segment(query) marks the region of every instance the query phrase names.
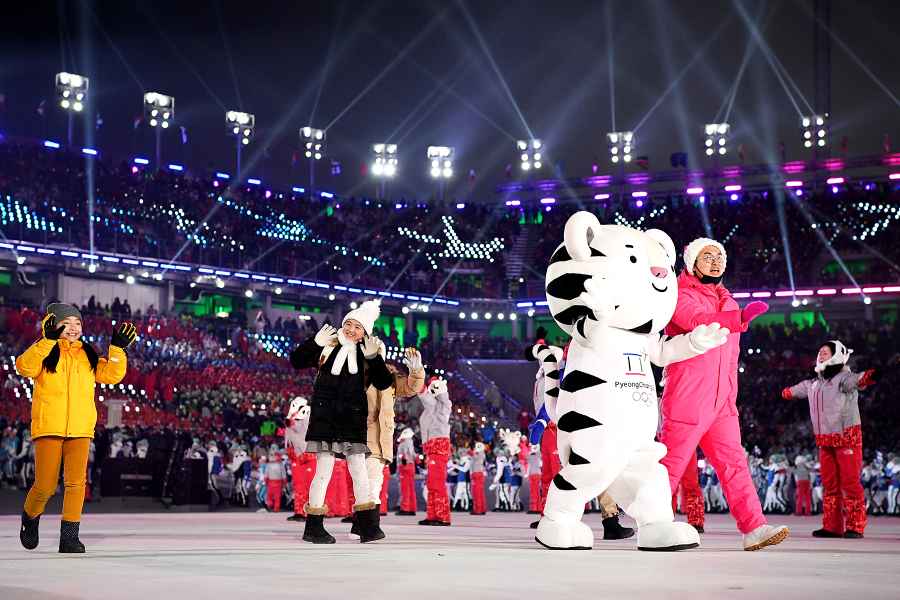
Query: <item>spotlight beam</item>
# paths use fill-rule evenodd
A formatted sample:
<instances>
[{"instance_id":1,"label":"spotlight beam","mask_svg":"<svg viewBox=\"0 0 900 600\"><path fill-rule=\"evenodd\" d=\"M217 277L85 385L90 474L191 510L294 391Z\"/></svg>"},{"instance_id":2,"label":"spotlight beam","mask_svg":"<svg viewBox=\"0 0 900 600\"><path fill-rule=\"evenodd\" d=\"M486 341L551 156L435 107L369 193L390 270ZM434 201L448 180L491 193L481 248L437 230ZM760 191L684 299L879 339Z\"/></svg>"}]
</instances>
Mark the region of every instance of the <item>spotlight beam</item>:
<instances>
[{"instance_id":1,"label":"spotlight beam","mask_svg":"<svg viewBox=\"0 0 900 600\"><path fill-rule=\"evenodd\" d=\"M334 63L334 51L338 38L345 11L346 3L342 3L337 17L337 21L330 40L329 45L319 78L319 84L311 113L308 122L314 124L317 111L322 94L331 69Z\"/></svg>"},{"instance_id":2,"label":"spotlight beam","mask_svg":"<svg viewBox=\"0 0 900 600\"><path fill-rule=\"evenodd\" d=\"M749 35L745 47L743 58L736 77L729 92L723 100L723 102L716 114L715 122L729 122L729 118L742 80L747 67L758 46L754 37ZM762 25L762 31L766 30L776 12L776 5L773 5L772 9L767 16L765 21ZM763 10L764 4L760 4L760 8L759 13ZM758 13L756 20L758 23L760 14ZM724 115L720 118L723 109L725 110Z\"/></svg>"},{"instance_id":3,"label":"spotlight beam","mask_svg":"<svg viewBox=\"0 0 900 600\"><path fill-rule=\"evenodd\" d=\"M479 109L466 98L448 86L428 69L411 57L407 57L407 62L411 64L443 88L446 93L456 99L467 109L493 127L499 132L514 141L516 137L510 133ZM397 52L399 48L388 39L378 38L382 43Z\"/></svg>"},{"instance_id":4,"label":"spotlight beam","mask_svg":"<svg viewBox=\"0 0 900 600\"><path fill-rule=\"evenodd\" d=\"M841 269L847 277L852 283L853 287L860 288L860 295L865 297L858 283L850 272L843 260L825 236L821 228L816 227L813 231L838 264ZM811 226L815 222L802 200L794 197L794 201L799 211Z\"/></svg>"},{"instance_id":5,"label":"spotlight beam","mask_svg":"<svg viewBox=\"0 0 900 600\"><path fill-rule=\"evenodd\" d=\"M153 25L155 27L158 34L166 43L171 51L185 66L192 74L206 91L212 100L217 103L223 112L227 110L226 106L219 96L213 91L190 61L184 55L178 48L176 44L168 37L153 14L143 5L138 4L138 8Z\"/></svg>"},{"instance_id":6,"label":"spotlight beam","mask_svg":"<svg viewBox=\"0 0 900 600\"><path fill-rule=\"evenodd\" d=\"M786 265L789 279L789 284L792 292L796 289L792 263L791 250L787 225L784 207L784 189L776 186L775 191L775 204L780 234L782 239Z\"/></svg>"},{"instance_id":7,"label":"spotlight beam","mask_svg":"<svg viewBox=\"0 0 900 600\"><path fill-rule=\"evenodd\" d=\"M823 28L839 46L864 73L900 108L900 101L882 81L877 77L851 48L829 27L824 24L821 19L817 19L819 26ZM805 7L809 13L809 7Z\"/></svg>"},{"instance_id":8,"label":"spotlight beam","mask_svg":"<svg viewBox=\"0 0 900 600\"><path fill-rule=\"evenodd\" d=\"M219 33L221 38L235 91L238 109L244 111L244 106L240 91L238 78L235 70L234 63L231 53L230 47L222 18L220 7L217 1L212 2L215 11Z\"/></svg>"},{"instance_id":9,"label":"spotlight beam","mask_svg":"<svg viewBox=\"0 0 900 600\"><path fill-rule=\"evenodd\" d=\"M431 112L438 103L433 101L447 86L443 84L448 80L452 79L450 85L454 84L467 72L470 65L469 60L464 60L457 64L451 72L435 87L410 111L396 128L387 137L384 141L400 143L420 123L422 119L417 120L407 133L406 132L400 140L394 140L404 128L422 109L431 104L431 110L426 112L426 116Z\"/></svg>"},{"instance_id":10,"label":"spotlight beam","mask_svg":"<svg viewBox=\"0 0 900 600\"><path fill-rule=\"evenodd\" d=\"M138 87L141 93L146 92L146 88L132 67L118 47L113 41L104 28L96 13L92 10L90 4L85 4L86 9L90 12L96 28L103 36L108 45L125 68L129 75Z\"/></svg>"},{"instance_id":11,"label":"spotlight beam","mask_svg":"<svg viewBox=\"0 0 900 600\"><path fill-rule=\"evenodd\" d=\"M480 47L490 64L507 97L518 116L528 134L529 139L534 139L535 137L524 116L497 64L492 55L477 25L466 7L464 0L457 0L457 3Z\"/></svg>"},{"instance_id":12,"label":"spotlight beam","mask_svg":"<svg viewBox=\"0 0 900 600\"><path fill-rule=\"evenodd\" d=\"M421 30L382 70L379 74L374 77L365 88L342 109L323 129L329 130L360 101L392 70L403 61L406 56L434 29L437 24L441 22L448 9L446 8L433 17L426 27Z\"/></svg>"},{"instance_id":13,"label":"spotlight beam","mask_svg":"<svg viewBox=\"0 0 900 600\"><path fill-rule=\"evenodd\" d=\"M612 21L613 17L612 10L613 3L608 1L605 5L605 12L604 17L606 34L607 50L607 60L610 104L612 131L618 131L616 124L615 87L614 64L614 38L612 28Z\"/></svg>"},{"instance_id":14,"label":"spotlight beam","mask_svg":"<svg viewBox=\"0 0 900 600\"><path fill-rule=\"evenodd\" d=\"M718 39L718 38L732 19L732 16L727 16L719 25L683 68L638 123L632 130L636 134L665 99L678 85L687 73L699 60L705 53L711 44Z\"/></svg>"},{"instance_id":15,"label":"spotlight beam","mask_svg":"<svg viewBox=\"0 0 900 600\"><path fill-rule=\"evenodd\" d=\"M773 59L773 52L767 43L763 38L759 30L751 20L740 0L732 0L732 4L734 5L745 24L748 30L755 39L768 63L778 79L782 87L796 111L801 118L803 114L790 89L781 74Z\"/></svg>"}]
</instances>

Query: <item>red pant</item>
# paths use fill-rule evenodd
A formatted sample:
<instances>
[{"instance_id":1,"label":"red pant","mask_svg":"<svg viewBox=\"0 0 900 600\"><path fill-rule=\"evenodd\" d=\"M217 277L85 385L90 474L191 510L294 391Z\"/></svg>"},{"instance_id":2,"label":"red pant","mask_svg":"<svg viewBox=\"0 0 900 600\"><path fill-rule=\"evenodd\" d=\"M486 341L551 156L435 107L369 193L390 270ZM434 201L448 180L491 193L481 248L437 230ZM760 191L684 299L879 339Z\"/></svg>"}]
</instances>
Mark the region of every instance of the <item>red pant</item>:
<instances>
[{"instance_id":1,"label":"red pant","mask_svg":"<svg viewBox=\"0 0 900 600\"><path fill-rule=\"evenodd\" d=\"M860 481L860 476L862 461L862 444L844 447L819 447L819 455L823 488L823 528L831 532L842 534L848 529L863 534L867 521L864 493Z\"/></svg>"},{"instance_id":2,"label":"red pant","mask_svg":"<svg viewBox=\"0 0 900 600\"><path fill-rule=\"evenodd\" d=\"M417 505L416 499L415 478L415 465L411 463L398 465L400 485L400 510L406 512L411 512L415 513Z\"/></svg>"},{"instance_id":3,"label":"red pant","mask_svg":"<svg viewBox=\"0 0 900 600\"><path fill-rule=\"evenodd\" d=\"M531 474L529 477L529 489L530 493L529 504L529 512L540 512L543 504L543 500L541 492L541 474Z\"/></svg>"},{"instance_id":4,"label":"red pant","mask_svg":"<svg viewBox=\"0 0 900 600\"><path fill-rule=\"evenodd\" d=\"M748 533L766 522L755 486L751 477L747 460L741 441L738 415L731 412L726 403L719 409L717 414L702 414L700 424L687 423L670 419L664 419L658 440L667 447L667 453L660 462L668 471L671 490L675 493L689 464L696 470L696 449L698 445L719 476L730 511L741 533Z\"/></svg>"},{"instance_id":5,"label":"red pant","mask_svg":"<svg viewBox=\"0 0 900 600\"><path fill-rule=\"evenodd\" d=\"M689 524L702 527L705 521L705 509L703 496L699 483L698 473L696 468L689 465L686 470L680 482L682 511L686 516ZM674 503L674 493L673 495L673 505Z\"/></svg>"},{"instance_id":6,"label":"red pant","mask_svg":"<svg viewBox=\"0 0 900 600\"><path fill-rule=\"evenodd\" d=\"M345 460L337 459L334 466L333 472L326 491L326 504L328 507L328 516L332 517L337 516L344 517L350 515L352 508L348 486L349 472Z\"/></svg>"},{"instance_id":7,"label":"red pant","mask_svg":"<svg viewBox=\"0 0 900 600\"><path fill-rule=\"evenodd\" d=\"M380 495L380 515L387 515L388 511L388 495L390 479L390 468L386 464L383 468L382 478L382 485Z\"/></svg>"},{"instance_id":8,"label":"red pant","mask_svg":"<svg viewBox=\"0 0 900 600\"><path fill-rule=\"evenodd\" d=\"M305 515L304 507L308 501L311 482L315 475L316 467L316 455L313 453L305 453L298 456L292 452L290 459L292 477L294 494L294 513L297 514Z\"/></svg>"},{"instance_id":9,"label":"red pant","mask_svg":"<svg viewBox=\"0 0 900 600\"><path fill-rule=\"evenodd\" d=\"M561 469L561 462L558 455L557 434L557 428L555 423L550 423L543 433L541 440L542 469L541 476L541 501L539 509L543 515L543 512L548 492L553 479Z\"/></svg>"},{"instance_id":10,"label":"red pant","mask_svg":"<svg viewBox=\"0 0 900 600\"><path fill-rule=\"evenodd\" d=\"M267 480L267 495L266 502L267 506L275 512L280 512L281 500L283 488L283 480Z\"/></svg>"},{"instance_id":11,"label":"red pant","mask_svg":"<svg viewBox=\"0 0 900 600\"><path fill-rule=\"evenodd\" d=\"M427 476L426 480L428 492L427 503L427 519L441 522L450 523L450 514L449 499L446 486L447 466L451 453L450 438L433 438L424 444L423 448L426 454L427 462Z\"/></svg>"},{"instance_id":12,"label":"red pant","mask_svg":"<svg viewBox=\"0 0 900 600\"><path fill-rule=\"evenodd\" d=\"M472 514L476 515L485 514L486 510L485 485L485 474L482 470L481 472L471 472L472 504Z\"/></svg>"},{"instance_id":13,"label":"red pant","mask_svg":"<svg viewBox=\"0 0 900 600\"><path fill-rule=\"evenodd\" d=\"M811 515L811 484L810 480L798 480L795 495L795 506L794 515Z\"/></svg>"}]
</instances>

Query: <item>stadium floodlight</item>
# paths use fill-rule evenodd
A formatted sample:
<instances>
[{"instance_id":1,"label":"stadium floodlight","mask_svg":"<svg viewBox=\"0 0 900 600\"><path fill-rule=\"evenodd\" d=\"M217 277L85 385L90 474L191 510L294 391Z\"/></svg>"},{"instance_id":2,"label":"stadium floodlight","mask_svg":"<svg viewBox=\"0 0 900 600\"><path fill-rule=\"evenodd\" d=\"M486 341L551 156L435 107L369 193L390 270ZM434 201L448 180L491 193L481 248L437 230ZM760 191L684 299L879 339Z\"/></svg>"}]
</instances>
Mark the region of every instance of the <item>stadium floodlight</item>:
<instances>
[{"instance_id":1,"label":"stadium floodlight","mask_svg":"<svg viewBox=\"0 0 900 600\"><path fill-rule=\"evenodd\" d=\"M705 125L705 152L707 156L721 155L724 156L727 152L727 141L730 130L730 124L726 123L711 123Z\"/></svg>"},{"instance_id":2,"label":"stadium floodlight","mask_svg":"<svg viewBox=\"0 0 900 600\"><path fill-rule=\"evenodd\" d=\"M397 144L378 143L373 145L373 149L375 156L375 160L372 166L372 172L374 176L382 178L393 178L396 174L398 165L397 154Z\"/></svg>"},{"instance_id":3,"label":"stadium floodlight","mask_svg":"<svg viewBox=\"0 0 900 600\"><path fill-rule=\"evenodd\" d=\"M312 160L321 160L325 154L325 130L315 128L307 126L300 129L300 136L304 152L306 158Z\"/></svg>"},{"instance_id":4,"label":"stadium floodlight","mask_svg":"<svg viewBox=\"0 0 900 600\"><path fill-rule=\"evenodd\" d=\"M521 170L526 171L533 169L540 169L542 165L543 142L539 139L532 139L530 140L518 140L516 144L518 150L520 154L520 164Z\"/></svg>"},{"instance_id":5,"label":"stadium floodlight","mask_svg":"<svg viewBox=\"0 0 900 600\"><path fill-rule=\"evenodd\" d=\"M242 181L241 158L241 148L250 143L255 131L255 115L249 113L238 111L226 111L225 116L225 124L228 134L234 137L236 141L236 169L237 181Z\"/></svg>"},{"instance_id":6,"label":"stadium floodlight","mask_svg":"<svg viewBox=\"0 0 900 600\"><path fill-rule=\"evenodd\" d=\"M75 112L81 112L86 101L89 85L89 78L81 75L65 72L58 72L55 77L56 90L59 97L59 106L65 110Z\"/></svg>"},{"instance_id":7,"label":"stadium floodlight","mask_svg":"<svg viewBox=\"0 0 900 600\"><path fill-rule=\"evenodd\" d=\"M245 145L249 144L255 130L255 115L244 112L236 111L227 111L225 115L225 123L228 132L236 138L241 145Z\"/></svg>"},{"instance_id":8,"label":"stadium floodlight","mask_svg":"<svg viewBox=\"0 0 900 600\"><path fill-rule=\"evenodd\" d=\"M426 153L430 167L430 174L433 179L448 179L452 177L453 173L453 162L454 148L443 146L429 146Z\"/></svg>"},{"instance_id":9,"label":"stadium floodlight","mask_svg":"<svg viewBox=\"0 0 900 600\"><path fill-rule=\"evenodd\" d=\"M609 132L607 136L609 147L611 162L617 164L620 162L627 163L631 162L634 151L634 133L630 131L622 132Z\"/></svg>"},{"instance_id":10,"label":"stadium floodlight","mask_svg":"<svg viewBox=\"0 0 900 600\"><path fill-rule=\"evenodd\" d=\"M164 94L156 92L148 92L144 94L144 111L145 119L152 128L161 127L163 130L169 127L174 118L175 112L175 101L174 97Z\"/></svg>"},{"instance_id":11,"label":"stadium floodlight","mask_svg":"<svg viewBox=\"0 0 900 600\"><path fill-rule=\"evenodd\" d=\"M801 123L804 147L812 149L814 145L819 148L823 148L828 145L826 122L829 116L826 112L826 114L805 116L801 117Z\"/></svg>"}]
</instances>

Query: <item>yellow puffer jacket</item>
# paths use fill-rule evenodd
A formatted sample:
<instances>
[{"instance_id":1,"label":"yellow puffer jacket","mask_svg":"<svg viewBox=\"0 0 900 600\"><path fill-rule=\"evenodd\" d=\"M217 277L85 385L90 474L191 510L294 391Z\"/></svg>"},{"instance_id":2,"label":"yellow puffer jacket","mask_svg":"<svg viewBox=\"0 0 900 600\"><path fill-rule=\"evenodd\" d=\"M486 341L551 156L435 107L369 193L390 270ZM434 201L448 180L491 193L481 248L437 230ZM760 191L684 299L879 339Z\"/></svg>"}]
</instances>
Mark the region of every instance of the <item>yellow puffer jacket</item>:
<instances>
[{"instance_id":1,"label":"yellow puffer jacket","mask_svg":"<svg viewBox=\"0 0 900 600\"><path fill-rule=\"evenodd\" d=\"M41 338L16 359L16 367L20 375L34 378L34 392L32 400L31 434L33 438L45 436L58 436L70 438L93 438L97 417L95 402L95 383L114 384L120 382L126 373L127 361L125 351L115 346L109 346L109 359L100 357L95 372L91 371L90 364L80 341L72 342L62 339L58 341ZM58 343L60 355L55 374L45 370L42 363Z\"/></svg>"}]
</instances>

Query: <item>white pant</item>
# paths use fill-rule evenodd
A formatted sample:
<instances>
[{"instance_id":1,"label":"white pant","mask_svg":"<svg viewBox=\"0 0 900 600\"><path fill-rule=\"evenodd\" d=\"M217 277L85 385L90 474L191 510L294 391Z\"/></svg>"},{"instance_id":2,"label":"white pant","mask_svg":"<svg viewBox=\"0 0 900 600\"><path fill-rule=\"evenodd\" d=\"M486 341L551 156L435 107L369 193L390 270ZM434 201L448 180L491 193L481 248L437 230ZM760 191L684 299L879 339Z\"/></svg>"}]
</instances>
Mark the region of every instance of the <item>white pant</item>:
<instances>
[{"instance_id":1,"label":"white pant","mask_svg":"<svg viewBox=\"0 0 900 600\"><path fill-rule=\"evenodd\" d=\"M309 496L309 506L318 508L324 506L327 487L331 479L335 461L335 455L330 452L318 452L316 462L316 474L311 484ZM369 480L365 454L350 454L346 458L353 485L354 496L359 504L363 504L360 499L369 499Z\"/></svg>"}]
</instances>

